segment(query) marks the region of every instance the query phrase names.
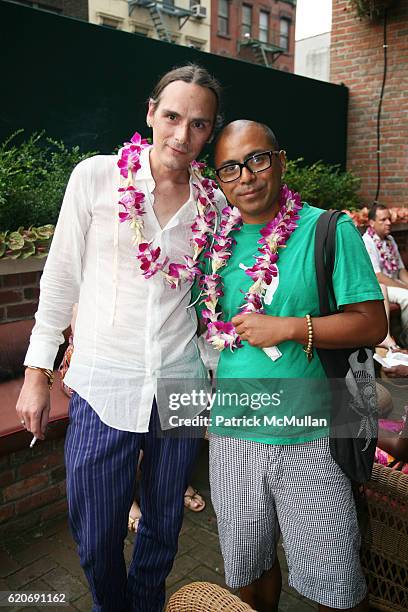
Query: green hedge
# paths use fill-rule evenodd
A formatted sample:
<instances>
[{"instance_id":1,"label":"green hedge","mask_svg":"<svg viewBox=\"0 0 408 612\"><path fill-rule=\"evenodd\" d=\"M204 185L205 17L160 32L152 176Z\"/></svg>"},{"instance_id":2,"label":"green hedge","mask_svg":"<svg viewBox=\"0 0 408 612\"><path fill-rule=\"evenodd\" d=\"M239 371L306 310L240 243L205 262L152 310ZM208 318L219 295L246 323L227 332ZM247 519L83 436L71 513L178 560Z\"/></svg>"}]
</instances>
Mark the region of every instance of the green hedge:
<instances>
[{"instance_id":1,"label":"green hedge","mask_svg":"<svg viewBox=\"0 0 408 612\"><path fill-rule=\"evenodd\" d=\"M316 162L310 166L302 165L303 159L301 158L297 160L288 162L286 171L284 176L284 180L290 188L300 193L302 200L323 209L351 210L355 210L361 207L358 191L361 183L360 179L348 171L344 172L340 170L339 166L325 164L321 161Z\"/></svg>"},{"instance_id":2,"label":"green hedge","mask_svg":"<svg viewBox=\"0 0 408 612\"><path fill-rule=\"evenodd\" d=\"M82 154L77 146L69 148L62 142L54 140L41 133L34 133L27 139L23 138L23 130L19 130L0 145L0 257L17 259L33 256L41 257L47 253L53 232L53 227L57 220L67 182L74 166L84 159L98 153L94 150ZM329 166L320 161L310 166L302 165L303 159L288 162L284 180L290 188L299 192L303 200L324 209L344 209L355 210L361 206L357 195L361 180L349 172L342 172L338 166ZM209 166L205 174L214 178L214 170Z\"/></svg>"},{"instance_id":3,"label":"green hedge","mask_svg":"<svg viewBox=\"0 0 408 612\"><path fill-rule=\"evenodd\" d=\"M75 164L97 152L80 153L79 147L69 148L62 142L45 137L44 133L35 133L26 140L22 138L24 130L19 130L10 136L5 142L0 145L0 231L11 231L16 230L20 227L40 226L56 223L62 200L69 176Z\"/></svg>"}]
</instances>

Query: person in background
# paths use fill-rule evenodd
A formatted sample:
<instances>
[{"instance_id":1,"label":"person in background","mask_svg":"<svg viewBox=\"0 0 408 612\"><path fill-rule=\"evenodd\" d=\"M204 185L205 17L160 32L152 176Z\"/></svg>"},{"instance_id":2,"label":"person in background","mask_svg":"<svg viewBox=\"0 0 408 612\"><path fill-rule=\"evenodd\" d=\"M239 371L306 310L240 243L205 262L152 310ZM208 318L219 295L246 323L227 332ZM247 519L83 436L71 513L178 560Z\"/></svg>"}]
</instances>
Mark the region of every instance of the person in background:
<instances>
[{"instance_id":1,"label":"person in background","mask_svg":"<svg viewBox=\"0 0 408 612\"><path fill-rule=\"evenodd\" d=\"M384 419L379 419L379 425L377 446L374 460L378 463L402 472L408 474L408 406L405 406L403 418L399 421ZM406 372L405 376L408 376L408 367L404 365Z\"/></svg>"},{"instance_id":2,"label":"person in background","mask_svg":"<svg viewBox=\"0 0 408 612\"><path fill-rule=\"evenodd\" d=\"M399 342L403 347L408 347L408 274L401 257L396 241L391 235L391 215L387 207L381 204L374 204L369 211L368 218L369 226L363 236L363 240L371 260L375 273L380 284L385 285L388 295L389 301L399 304L401 309L401 318L402 330Z\"/></svg>"},{"instance_id":3,"label":"person in background","mask_svg":"<svg viewBox=\"0 0 408 612\"><path fill-rule=\"evenodd\" d=\"M399 347L396 341L392 335L391 337L390 326L390 305L387 288L384 284L380 283L380 287L383 294L384 300L384 305L387 317L388 327L387 335L385 339L380 343L379 347L389 350L389 349L394 350L398 349Z\"/></svg>"}]
</instances>

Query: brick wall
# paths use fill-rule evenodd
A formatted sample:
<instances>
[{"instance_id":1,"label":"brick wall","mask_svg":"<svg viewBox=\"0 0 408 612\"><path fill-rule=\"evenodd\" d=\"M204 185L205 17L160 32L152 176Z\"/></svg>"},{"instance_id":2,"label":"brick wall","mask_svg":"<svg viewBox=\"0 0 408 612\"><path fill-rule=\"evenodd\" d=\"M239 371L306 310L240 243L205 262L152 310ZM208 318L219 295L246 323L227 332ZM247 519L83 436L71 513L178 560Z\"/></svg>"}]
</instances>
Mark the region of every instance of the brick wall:
<instances>
[{"instance_id":1,"label":"brick wall","mask_svg":"<svg viewBox=\"0 0 408 612\"><path fill-rule=\"evenodd\" d=\"M242 4L252 7L252 24L251 38L259 40L259 15L260 9L269 12L269 43L279 44L280 19L284 18L290 20L289 39L289 50L278 57L272 67L290 72L294 71L295 26L296 10L292 3L276 0L229 0L229 31L227 37L218 33L218 0L211 0L211 52L220 55L241 58L254 63L259 63L254 53L253 49L242 47L238 54L238 43L242 38L241 28L242 24ZM272 63L272 56L268 54L269 63Z\"/></svg>"},{"instance_id":2,"label":"brick wall","mask_svg":"<svg viewBox=\"0 0 408 612\"><path fill-rule=\"evenodd\" d=\"M333 0L331 45L331 82L343 83L350 88L348 131L348 168L362 178L361 195L365 204L370 205L375 197L377 181L377 149L376 120L383 75L383 22L372 23L366 19L357 19L348 0ZM382 109L381 132L381 188L378 200L389 206L408 206L408 4L408 0L397 0L388 11L387 39L388 71Z\"/></svg>"},{"instance_id":3,"label":"brick wall","mask_svg":"<svg viewBox=\"0 0 408 612\"><path fill-rule=\"evenodd\" d=\"M12 0L15 2L36 8L44 9L55 13L88 21L88 0Z\"/></svg>"},{"instance_id":4,"label":"brick wall","mask_svg":"<svg viewBox=\"0 0 408 612\"><path fill-rule=\"evenodd\" d=\"M9 535L27 529L51 518L65 514L67 509L65 493L65 472L63 451L64 438L40 442L31 449L28 448L14 452L0 458L0 535Z\"/></svg>"},{"instance_id":5,"label":"brick wall","mask_svg":"<svg viewBox=\"0 0 408 612\"><path fill-rule=\"evenodd\" d=\"M30 272L2 275L0 275L0 323L12 322L13 321L32 318L37 310L39 293L39 283L42 272Z\"/></svg>"}]
</instances>

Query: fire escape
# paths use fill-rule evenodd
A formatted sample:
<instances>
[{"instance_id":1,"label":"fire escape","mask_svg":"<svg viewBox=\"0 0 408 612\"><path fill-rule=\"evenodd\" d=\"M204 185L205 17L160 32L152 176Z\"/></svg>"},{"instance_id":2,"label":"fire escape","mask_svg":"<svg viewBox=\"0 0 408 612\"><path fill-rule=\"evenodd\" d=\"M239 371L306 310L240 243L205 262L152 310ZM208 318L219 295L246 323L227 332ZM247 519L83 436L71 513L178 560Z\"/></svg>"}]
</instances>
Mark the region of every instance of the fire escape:
<instances>
[{"instance_id":1,"label":"fire escape","mask_svg":"<svg viewBox=\"0 0 408 612\"><path fill-rule=\"evenodd\" d=\"M191 16L199 19L205 17L205 14L201 14L202 11L198 10L194 7L190 10L176 6L169 1L139 0L128 0L128 11L129 17L135 7L143 8L149 11L156 35L161 40L168 42L174 42L172 31L168 29L164 15L178 18L178 29L182 28Z\"/></svg>"},{"instance_id":2,"label":"fire escape","mask_svg":"<svg viewBox=\"0 0 408 612\"><path fill-rule=\"evenodd\" d=\"M252 38L249 32L244 34L243 38L237 42L237 56L242 48L250 48L257 62L271 68L279 56L288 50L282 46L279 32L275 30L271 32L272 36L272 40L270 40L270 35L266 32L265 36L267 40L262 41L258 39ZM296 7L297 0L282 0L293 7Z\"/></svg>"},{"instance_id":3,"label":"fire escape","mask_svg":"<svg viewBox=\"0 0 408 612\"><path fill-rule=\"evenodd\" d=\"M251 48L258 63L265 65L267 67L271 67L276 60L286 49L272 43L268 43L248 37L246 37L238 42L238 55L242 47L243 48ZM269 58L269 57L271 57L271 62Z\"/></svg>"}]
</instances>

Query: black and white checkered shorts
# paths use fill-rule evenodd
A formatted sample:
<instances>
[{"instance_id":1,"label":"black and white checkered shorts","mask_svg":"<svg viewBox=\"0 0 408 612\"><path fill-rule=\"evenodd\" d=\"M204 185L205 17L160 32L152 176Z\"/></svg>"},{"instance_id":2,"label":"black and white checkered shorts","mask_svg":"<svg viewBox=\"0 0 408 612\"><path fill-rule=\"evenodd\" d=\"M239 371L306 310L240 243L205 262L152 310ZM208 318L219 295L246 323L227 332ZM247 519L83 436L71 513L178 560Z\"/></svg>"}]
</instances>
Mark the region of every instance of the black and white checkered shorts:
<instances>
[{"instance_id":1,"label":"black and white checkered shorts","mask_svg":"<svg viewBox=\"0 0 408 612\"><path fill-rule=\"evenodd\" d=\"M233 588L239 588L252 583L274 564L276 557L276 546L281 533L289 570L289 584L305 597L326 606L343 609L355 606L363 600L367 591L359 560L360 538L354 500L349 480L331 457L327 438L296 445L272 445L210 434L210 479L212 500L217 517L220 541L225 565L226 583Z\"/></svg>"}]
</instances>

